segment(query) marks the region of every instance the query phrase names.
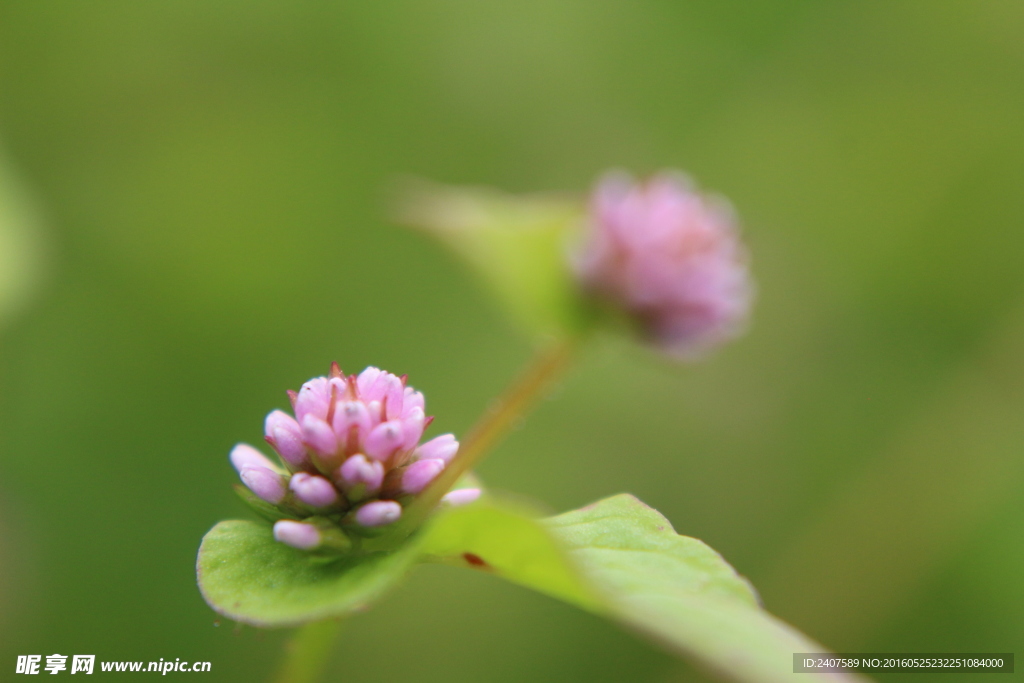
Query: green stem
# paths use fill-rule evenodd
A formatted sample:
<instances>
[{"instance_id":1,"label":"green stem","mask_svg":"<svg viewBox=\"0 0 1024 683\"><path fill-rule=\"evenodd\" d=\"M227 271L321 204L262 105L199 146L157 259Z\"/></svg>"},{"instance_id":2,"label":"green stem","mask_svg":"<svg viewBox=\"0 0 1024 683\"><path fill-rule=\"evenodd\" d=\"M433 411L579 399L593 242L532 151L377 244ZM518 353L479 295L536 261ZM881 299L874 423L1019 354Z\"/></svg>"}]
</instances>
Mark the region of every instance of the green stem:
<instances>
[{"instance_id":1,"label":"green stem","mask_svg":"<svg viewBox=\"0 0 1024 683\"><path fill-rule=\"evenodd\" d=\"M342 621L337 618L309 623L299 628L285 645L285 657L273 683L315 683L322 675L324 669L329 662L333 644L342 627Z\"/></svg>"},{"instance_id":2,"label":"green stem","mask_svg":"<svg viewBox=\"0 0 1024 683\"><path fill-rule=\"evenodd\" d=\"M463 475L471 470L547 390L554 381L565 369L578 345L577 338L565 338L549 344L538 351L526 369L519 377L477 422L462 441L458 455L427 489L404 511L401 523L402 537L415 530L436 507L442 498Z\"/></svg>"}]
</instances>

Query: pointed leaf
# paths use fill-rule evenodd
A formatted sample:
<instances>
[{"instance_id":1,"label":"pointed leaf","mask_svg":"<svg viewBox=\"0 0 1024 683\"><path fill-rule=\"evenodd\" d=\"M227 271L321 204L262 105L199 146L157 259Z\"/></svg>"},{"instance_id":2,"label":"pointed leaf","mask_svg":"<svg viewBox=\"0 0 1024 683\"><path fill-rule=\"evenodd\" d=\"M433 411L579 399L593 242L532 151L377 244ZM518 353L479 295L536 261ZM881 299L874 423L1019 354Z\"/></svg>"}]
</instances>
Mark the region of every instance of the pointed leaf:
<instances>
[{"instance_id":1,"label":"pointed leaf","mask_svg":"<svg viewBox=\"0 0 1024 683\"><path fill-rule=\"evenodd\" d=\"M433 560L482 570L559 598L603 616L612 618L733 679L755 683L791 680L793 652L822 652L826 650L762 609L750 585L716 553L697 539L678 535L664 517L632 496L621 495L545 520L536 520L489 499L440 517L425 537L423 551ZM804 674L806 681L855 680L853 676L834 674Z\"/></svg>"},{"instance_id":2,"label":"pointed leaf","mask_svg":"<svg viewBox=\"0 0 1024 683\"><path fill-rule=\"evenodd\" d=\"M563 199L536 197L515 197L483 188L453 188L418 182L407 193L399 217L402 222L425 230L442 240L472 268L516 319L532 334L562 336L576 334L588 325L591 314L571 275L567 256L568 238L582 218L580 203Z\"/></svg>"},{"instance_id":3,"label":"pointed leaf","mask_svg":"<svg viewBox=\"0 0 1024 683\"><path fill-rule=\"evenodd\" d=\"M324 560L275 542L269 526L247 521L221 522L205 536L198 558L199 585L209 605L225 616L259 626L287 626L351 613L364 608L397 584L417 560L441 562L488 572L619 622L736 681L759 683L791 680L793 652L821 652L825 649L761 609L751 586L716 553L696 539L678 535L664 517L631 496L621 495L542 521L520 507L489 498L438 514L426 528L397 550ZM844 674L803 674L807 681L854 681L857 677Z\"/></svg>"}]
</instances>

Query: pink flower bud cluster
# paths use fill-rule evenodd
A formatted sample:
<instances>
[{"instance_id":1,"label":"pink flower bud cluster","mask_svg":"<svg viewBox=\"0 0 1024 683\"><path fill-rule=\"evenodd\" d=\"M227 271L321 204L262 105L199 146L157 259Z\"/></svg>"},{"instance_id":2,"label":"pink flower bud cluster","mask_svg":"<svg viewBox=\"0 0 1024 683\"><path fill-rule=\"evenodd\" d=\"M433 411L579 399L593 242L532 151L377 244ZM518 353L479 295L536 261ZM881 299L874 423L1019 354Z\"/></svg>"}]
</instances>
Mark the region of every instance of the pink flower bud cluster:
<instances>
[{"instance_id":1,"label":"pink flower bud cluster","mask_svg":"<svg viewBox=\"0 0 1024 683\"><path fill-rule=\"evenodd\" d=\"M311 379L297 392L289 392L295 417L277 409L268 415L265 424L265 439L280 457L285 467L279 467L250 445L238 444L229 456L246 487L261 500L277 508L284 518L275 523L274 533L276 540L301 549L315 549L326 543L324 534L342 530L360 533L395 522L401 517L403 507L432 482L455 456L459 445L451 433L420 443L424 431L433 419L424 414L424 397L402 378L370 366L358 375L345 376L335 362L329 376ZM468 502L479 495L479 490L464 490L451 493L450 504ZM301 520L316 517L308 523Z\"/></svg>"},{"instance_id":2,"label":"pink flower bud cluster","mask_svg":"<svg viewBox=\"0 0 1024 683\"><path fill-rule=\"evenodd\" d=\"M739 334L747 319L753 295L746 254L729 207L695 192L684 176L665 172L640 185L627 177L612 173L601 180L592 195L587 240L574 255L574 269L585 289L625 311L653 344L678 357L693 357Z\"/></svg>"}]
</instances>

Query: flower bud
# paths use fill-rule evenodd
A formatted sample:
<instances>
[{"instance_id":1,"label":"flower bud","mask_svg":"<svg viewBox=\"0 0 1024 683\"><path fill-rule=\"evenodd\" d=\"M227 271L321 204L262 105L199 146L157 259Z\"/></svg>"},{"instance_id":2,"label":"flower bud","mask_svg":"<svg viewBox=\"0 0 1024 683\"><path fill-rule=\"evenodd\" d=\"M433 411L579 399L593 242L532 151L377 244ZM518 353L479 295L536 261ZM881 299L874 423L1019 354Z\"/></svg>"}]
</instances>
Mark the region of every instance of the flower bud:
<instances>
[{"instance_id":1,"label":"flower bud","mask_svg":"<svg viewBox=\"0 0 1024 683\"><path fill-rule=\"evenodd\" d=\"M433 481L458 451L458 442L449 434L418 444L433 417L426 417L424 395L406 384L406 379L370 366L358 375L345 376L334 363L328 376L314 378L303 384L298 392L289 392L295 417L277 409L265 419L265 438L286 464L291 476L249 445L239 444L231 451L231 460L251 493L241 496L265 518L278 520L273 533L279 542L321 554L347 552L352 548L351 534L372 536L371 528L391 524L403 515L403 504L408 504Z\"/></svg>"},{"instance_id":2,"label":"flower bud","mask_svg":"<svg viewBox=\"0 0 1024 683\"><path fill-rule=\"evenodd\" d=\"M361 444L367 437L372 427L370 415L366 405L359 401L346 401L339 403L335 410L332 420L332 427L340 445L346 452L358 450Z\"/></svg>"},{"instance_id":3,"label":"flower bud","mask_svg":"<svg viewBox=\"0 0 1024 683\"><path fill-rule=\"evenodd\" d=\"M318 453L325 456L333 455L338 450L338 440L332 428L322 419L308 413L302 420L302 428L304 443Z\"/></svg>"},{"instance_id":4,"label":"flower bud","mask_svg":"<svg viewBox=\"0 0 1024 683\"><path fill-rule=\"evenodd\" d=\"M322 508L331 506L338 502L339 496L337 491L331 482L322 477L302 472L293 475L289 483L289 487L299 501L311 507Z\"/></svg>"},{"instance_id":5,"label":"flower bud","mask_svg":"<svg viewBox=\"0 0 1024 683\"><path fill-rule=\"evenodd\" d=\"M401 380L392 375L386 387L385 402L386 407L385 416L387 420L394 420L408 416L404 403L405 388Z\"/></svg>"},{"instance_id":6,"label":"flower bud","mask_svg":"<svg viewBox=\"0 0 1024 683\"><path fill-rule=\"evenodd\" d=\"M308 459L301 429L296 420L282 411L276 410L268 415L265 422L265 436L267 441L278 453L285 462L293 469L302 469L308 466Z\"/></svg>"},{"instance_id":7,"label":"flower bud","mask_svg":"<svg viewBox=\"0 0 1024 683\"><path fill-rule=\"evenodd\" d=\"M441 501L444 505L455 507L471 503L478 499L482 492L480 488L465 488L451 491L444 496Z\"/></svg>"},{"instance_id":8,"label":"flower bud","mask_svg":"<svg viewBox=\"0 0 1024 683\"><path fill-rule=\"evenodd\" d=\"M445 467L445 461L440 459L426 459L415 462L408 467L403 474L401 487L404 494L417 494L427 487Z\"/></svg>"},{"instance_id":9,"label":"flower bud","mask_svg":"<svg viewBox=\"0 0 1024 683\"><path fill-rule=\"evenodd\" d=\"M275 540L302 550L315 551L322 555L336 555L350 551L352 547L352 541L338 526L327 518L314 516L307 518L301 522L290 520L281 520L275 523L273 530Z\"/></svg>"},{"instance_id":10,"label":"flower bud","mask_svg":"<svg viewBox=\"0 0 1024 683\"><path fill-rule=\"evenodd\" d=\"M376 527L386 525L395 522L400 518L402 511L401 505L395 501L381 500L368 503L360 508L355 515L356 522L362 526L367 527Z\"/></svg>"},{"instance_id":11,"label":"flower bud","mask_svg":"<svg viewBox=\"0 0 1024 683\"><path fill-rule=\"evenodd\" d=\"M413 449L419 442L425 429L426 419L423 409L419 407L414 407L406 413L401 421L403 429L403 434L401 448L406 451Z\"/></svg>"},{"instance_id":12,"label":"flower bud","mask_svg":"<svg viewBox=\"0 0 1024 683\"><path fill-rule=\"evenodd\" d=\"M428 441L419 446L414 453L414 457L420 460L433 459L439 459L446 463L450 462L454 458L458 451L459 445L453 434L444 434Z\"/></svg>"},{"instance_id":13,"label":"flower bud","mask_svg":"<svg viewBox=\"0 0 1024 683\"><path fill-rule=\"evenodd\" d=\"M397 420L382 423L375 427L366 438L364 445L365 454L380 461L387 461L402 446L404 439L403 423Z\"/></svg>"},{"instance_id":14,"label":"flower bud","mask_svg":"<svg viewBox=\"0 0 1024 683\"><path fill-rule=\"evenodd\" d=\"M338 470L337 477L349 500L357 501L376 494L380 489L384 479L385 473L384 467L380 462L372 460L361 454L356 454L347 459Z\"/></svg>"},{"instance_id":15,"label":"flower bud","mask_svg":"<svg viewBox=\"0 0 1024 683\"><path fill-rule=\"evenodd\" d=\"M274 524L273 533L275 540L296 548L304 550L310 550L319 546L321 542L321 532L313 525L289 520L280 520Z\"/></svg>"},{"instance_id":16,"label":"flower bud","mask_svg":"<svg viewBox=\"0 0 1024 683\"><path fill-rule=\"evenodd\" d=\"M256 449L244 443L238 443L232 450L229 456L231 463L239 473L245 466L252 467L262 468L274 471L278 468L272 462Z\"/></svg>"},{"instance_id":17,"label":"flower bud","mask_svg":"<svg viewBox=\"0 0 1024 683\"><path fill-rule=\"evenodd\" d=\"M747 318L753 293L746 257L732 214L726 207L695 192L684 178L673 174L662 174L641 185L619 175L606 175L593 193L587 240L574 256L574 271L585 289L626 312L650 341L674 356L692 357L740 333Z\"/></svg>"},{"instance_id":18,"label":"flower bud","mask_svg":"<svg viewBox=\"0 0 1024 683\"><path fill-rule=\"evenodd\" d=\"M407 386L404 390L404 407L406 411L412 410L414 408L425 409L425 401L422 393Z\"/></svg>"},{"instance_id":19,"label":"flower bud","mask_svg":"<svg viewBox=\"0 0 1024 683\"><path fill-rule=\"evenodd\" d=\"M326 419L332 398L331 384L326 377L317 377L303 384L295 400L294 410L297 423L302 424L306 415L311 415L322 420Z\"/></svg>"},{"instance_id":20,"label":"flower bud","mask_svg":"<svg viewBox=\"0 0 1024 683\"><path fill-rule=\"evenodd\" d=\"M370 366L360 373L357 379L357 388L361 399L366 401L379 400L383 394L376 386L377 381L384 373L378 368Z\"/></svg>"},{"instance_id":21,"label":"flower bud","mask_svg":"<svg viewBox=\"0 0 1024 683\"><path fill-rule=\"evenodd\" d=\"M276 505L284 499L286 491L283 477L270 469L262 467L245 465L240 472L240 477L244 484L258 497L263 500Z\"/></svg>"}]
</instances>

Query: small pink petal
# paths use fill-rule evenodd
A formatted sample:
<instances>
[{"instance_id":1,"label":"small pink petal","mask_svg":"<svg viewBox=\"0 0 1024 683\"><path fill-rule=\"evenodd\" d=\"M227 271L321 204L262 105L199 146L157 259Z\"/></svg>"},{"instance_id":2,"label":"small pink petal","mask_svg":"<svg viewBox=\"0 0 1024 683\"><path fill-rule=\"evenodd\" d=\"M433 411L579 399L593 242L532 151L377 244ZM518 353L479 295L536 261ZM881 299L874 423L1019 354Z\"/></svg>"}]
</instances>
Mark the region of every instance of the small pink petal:
<instances>
[{"instance_id":1,"label":"small pink petal","mask_svg":"<svg viewBox=\"0 0 1024 683\"><path fill-rule=\"evenodd\" d=\"M383 405L381 401L377 400L373 400L365 404L370 418L371 429L385 421L383 414Z\"/></svg>"},{"instance_id":2,"label":"small pink petal","mask_svg":"<svg viewBox=\"0 0 1024 683\"><path fill-rule=\"evenodd\" d=\"M307 415L302 422L302 429L305 444L322 455L326 456L334 454L338 448L338 440L333 430L325 421L312 415Z\"/></svg>"},{"instance_id":3,"label":"small pink petal","mask_svg":"<svg viewBox=\"0 0 1024 683\"><path fill-rule=\"evenodd\" d=\"M297 422L292 417L280 410L276 410L268 414L265 423L265 434L268 441L288 464L297 467L304 466L308 461L301 428Z\"/></svg>"},{"instance_id":4,"label":"small pink petal","mask_svg":"<svg viewBox=\"0 0 1024 683\"><path fill-rule=\"evenodd\" d=\"M317 377L306 382L301 388L295 402L295 413L298 423L302 424L307 415L312 415L322 420L326 419L330 403L331 395L329 383L327 377Z\"/></svg>"},{"instance_id":5,"label":"small pink petal","mask_svg":"<svg viewBox=\"0 0 1024 683\"><path fill-rule=\"evenodd\" d=\"M243 466L240 472L240 477L243 483L258 497L265 501L276 505L283 500L286 492L284 480L280 475L269 469L261 467Z\"/></svg>"},{"instance_id":6,"label":"small pink petal","mask_svg":"<svg viewBox=\"0 0 1024 683\"><path fill-rule=\"evenodd\" d=\"M371 430L371 421L369 413L365 405L359 401L345 401L338 404L333 417L333 430L341 447L348 452L358 451ZM355 442L350 442L353 438Z\"/></svg>"},{"instance_id":7,"label":"small pink petal","mask_svg":"<svg viewBox=\"0 0 1024 683\"><path fill-rule=\"evenodd\" d=\"M398 502L381 500L369 503L360 508L355 515L356 522L366 527L374 527L386 525L395 522L401 517L402 509Z\"/></svg>"},{"instance_id":8,"label":"small pink petal","mask_svg":"<svg viewBox=\"0 0 1024 683\"><path fill-rule=\"evenodd\" d=\"M273 533L275 540L293 547L304 550L314 549L321 544L321 535L318 529L312 525L289 520L280 520L273 526Z\"/></svg>"},{"instance_id":9,"label":"small pink petal","mask_svg":"<svg viewBox=\"0 0 1024 683\"><path fill-rule=\"evenodd\" d=\"M359 393L359 399L368 402L375 399L379 400L381 396L374 390L375 395L371 396L370 392L375 385L379 377L384 373L377 367L369 366L360 373L356 382Z\"/></svg>"},{"instance_id":10,"label":"small pink petal","mask_svg":"<svg viewBox=\"0 0 1024 683\"><path fill-rule=\"evenodd\" d=\"M413 408L420 408L421 410L425 410L425 400L422 393L408 386L404 388L403 410L407 415Z\"/></svg>"},{"instance_id":11,"label":"small pink petal","mask_svg":"<svg viewBox=\"0 0 1024 683\"><path fill-rule=\"evenodd\" d=\"M459 443L455 438L453 434L444 434L428 441L419 446L414 453L414 457L418 459L439 459L447 463L453 459L458 451Z\"/></svg>"},{"instance_id":12,"label":"small pink petal","mask_svg":"<svg viewBox=\"0 0 1024 683\"><path fill-rule=\"evenodd\" d=\"M366 494L372 494L379 490L383 482L385 473L383 465L379 462L372 460L361 454L356 454L347 459L339 469L338 473L343 485L349 488L361 484L366 487Z\"/></svg>"},{"instance_id":13,"label":"small pink petal","mask_svg":"<svg viewBox=\"0 0 1024 683\"><path fill-rule=\"evenodd\" d=\"M466 488L451 491L442 498L442 504L446 504L454 507L464 505L473 502L479 498L482 492L480 488Z\"/></svg>"},{"instance_id":14,"label":"small pink petal","mask_svg":"<svg viewBox=\"0 0 1024 683\"><path fill-rule=\"evenodd\" d=\"M427 487L445 468L445 461L438 459L418 460L407 468L402 477L402 492L409 494L417 494Z\"/></svg>"},{"instance_id":15,"label":"small pink petal","mask_svg":"<svg viewBox=\"0 0 1024 683\"><path fill-rule=\"evenodd\" d=\"M403 443L404 435L403 425L400 421L383 422L373 429L367 437L364 444L365 454L380 461L387 461Z\"/></svg>"},{"instance_id":16,"label":"small pink petal","mask_svg":"<svg viewBox=\"0 0 1024 683\"><path fill-rule=\"evenodd\" d=\"M292 476L289 487L299 501L307 505L319 508L328 507L336 503L339 499L338 492L328 480L322 477L301 472Z\"/></svg>"},{"instance_id":17,"label":"small pink petal","mask_svg":"<svg viewBox=\"0 0 1024 683\"><path fill-rule=\"evenodd\" d=\"M404 386L400 378L388 373L384 379L383 385L384 393L383 399L386 400L386 413L385 418L388 420L393 420L401 417L403 413L404 395Z\"/></svg>"},{"instance_id":18,"label":"small pink petal","mask_svg":"<svg viewBox=\"0 0 1024 683\"><path fill-rule=\"evenodd\" d=\"M242 468L247 466L252 467L259 467L273 471L277 469L273 463L260 452L248 444L238 443L232 450L229 457L232 464L238 472L241 472Z\"/></svg>"},{"instance_id":19,"label":"small pink petal","mask_svg":"<svg viewBox=\"0 0 1024 683\"><path fill-rule=\"evenodd\" d=\"M402 450L408 451L415 448L423 434L425 427L425 416L422 409L417 407L402 417L401 422L403 426L403 435Z\"/></svg>"}]
</instances>

